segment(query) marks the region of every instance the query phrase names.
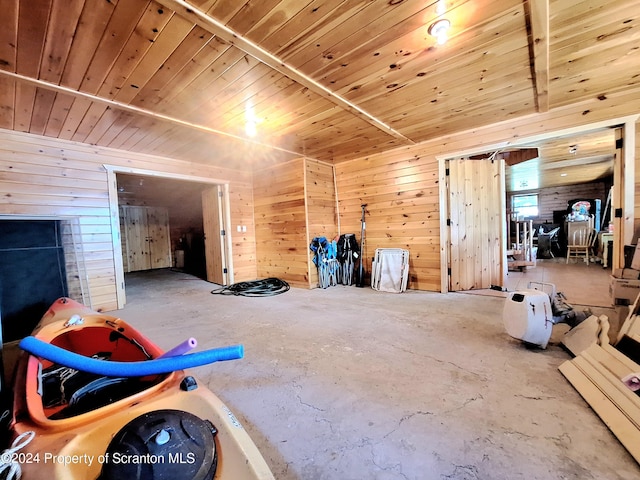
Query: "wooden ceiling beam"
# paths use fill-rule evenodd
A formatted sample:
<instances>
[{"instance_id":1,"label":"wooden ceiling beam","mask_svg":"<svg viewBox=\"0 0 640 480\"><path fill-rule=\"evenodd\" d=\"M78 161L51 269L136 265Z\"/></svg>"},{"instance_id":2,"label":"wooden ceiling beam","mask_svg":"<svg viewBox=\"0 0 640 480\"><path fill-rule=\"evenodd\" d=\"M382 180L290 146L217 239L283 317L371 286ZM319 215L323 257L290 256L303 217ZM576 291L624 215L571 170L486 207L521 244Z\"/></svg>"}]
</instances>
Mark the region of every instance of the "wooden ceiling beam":
<instances>
[{"instance_id":1,"label":"wooden ceiling beam","mask_svg":"<svg viewBox=\"0 0 640 480\"><path fill-rule=\"evenodd\" d=\"M549 109L549 34L550 30L549 19L549 0L524 0L527 21L530 32L529 38L530 46L529 50L531 59L532 71L536 93L536 100L538 112L547 112Z\"/></svg>"},{"instance_id":2,"label":"wooden ceiling beam","mask_svg":"<svg viewBox=\"0 0 640 480\"><path fill-rule=\"evenodd\" d=\"M353 114L386 133L411 145L416 143L376 117L367 112L355 104L344 98L300 71L286 63L257 44L249 40L209 15L183 0L158 0L159 4L185 18L202 28L243 51L282 74L286 76L315 93L327 99L337 106Z\"/></svg>"},{"instance_id":3,"label":"wooden ceiling beam","mask_svg":"<svg viewBox=\"0 0 640 480\"><path fill-rule=\"evenodd\" d=\"M523 148L518 150L508 151L503 152L499 155L506 161L504 162L509 166L511 166L539 157L539 153L538 148Z\"/></svg>"}]
</instances>

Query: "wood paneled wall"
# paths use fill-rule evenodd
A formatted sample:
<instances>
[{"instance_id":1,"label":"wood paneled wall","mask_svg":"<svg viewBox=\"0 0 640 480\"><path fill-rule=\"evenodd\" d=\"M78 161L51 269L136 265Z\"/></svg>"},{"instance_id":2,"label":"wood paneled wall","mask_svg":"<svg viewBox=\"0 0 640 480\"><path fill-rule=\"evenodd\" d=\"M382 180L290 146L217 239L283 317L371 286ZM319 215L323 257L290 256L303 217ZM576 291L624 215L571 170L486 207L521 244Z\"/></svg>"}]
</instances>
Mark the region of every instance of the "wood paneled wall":
<instances>
[{"instance_id":1,"label":"wood paneled wall","mask_svg":"<svg viewBox=\"0 0 640 480\"><path fill-rule=\"evenodd\" d=\"M337 208L333 166L324 162L309 159L305 159L305 185L307 213L307 247L309 246L314 237L323 236L330 240L338 235ZM317 268L313 262L313 252L307 248L309 259L309 282L311 287L318 286L318 273Z\"/></svg>"},{"instance_id":2,"label":"wood paneled wall","mask_svg":"<svg viewBox=\"0 0 640 480\"><path fill-rule=\"evenodd\" d=\"M233 199L243 195L246 200L251 187L251 177L231 170L209 167L188 162L125 152L5 130L0 130L0 215L13 215L23 217L63 217L78 218L93 308L103 311L117 309L115 266L110 215L106 164L167 174L186 175L229 182ZM232 224L252 216L253 205L246 203L232 209ZM251 256L247 252L254 248L249 238L241 250L244 257ZM247 268L241 268L236 280L242 280ZM244 258L233 262L242 266Z\"/></svg>"},{"instance_id":3,"label":"wood paneled wall","mask_svg":"<svg viewBox=\"0 0 640 480\"><path fill-rule=\"evenodd\" d=\"M85 264L83 247L81 241L81 234L78 219L69 220L61 221L62 243L65 259L65 268L67 275L68 293L69 297L81 303L91 304L90 293L88 288L86 267Z\"/></svg>"},{"instance_id":4,"label":"wood paneled wall","mask_svg":"<svg viewBox=\"0 0 640 480\"><path fill-rule=\"evenodd\" d=\"M305 288L312 288L318 285L317 269L312 261L313 255L309 247L312 239L317 236L324 236L331 240L338 233L334 177L332 165L314 160L301 158L283 164L261 170L254 175L254 194L256 233L257 267L259 278L276 277L286 281L292 285Z\"/></svg>"},{"instance_id":5,"label":"wood paneled wall","mask_svg":"<svg viewBox=\"0 0 640 480\"><path fill-rule=\"evenodd\" d=\"M232 241L232 255L234 278L234 282L254 280L258 277L256 247L256 232L254 214L253 185L245 183L236 183L231 185L229 196L231 223L229 228ZM246 232L237 232L237 226L246 227Z\"/></svg>"},{"instance_id":6,"label":"wood paneled wall","mask_svg":"<svg viewBox=\"0 0 640 480\"><path fill-rule=\"evenodd\" d=\"M254 193L257 269L258 278L276 277L286 281L291 285L308 288L309 284L308 256L304 178L304 159L300 158L275 166L258 171L254 175Z\"/></svg>"},{"instance_id":7,"label":"wood paneled wall","mask_svg":"<svg viewBox=\"0 0 640 480\"><path fill-rule=\"evenodd\" d=\"M361 160L337 164L336 169L341 226L342 233L355 233L360 243L362 204L366 204L365 211L366 227L364 257L367 272L371 272L371 260L377 248L401 248L410 250L410 268L408 288L427 290L438 290L440 285L440 250L439 179L438 162L433 155L416 155L404 148L393 153L365 158Z\"/></svg>"},{"instance_id":8,"label":"wood paneled wall","mask_svg":"<svg viewBox=\"0 0 640 480\"><path fill-rule=\"evenodd\" d=\"M538 207L539 213L537 217L532 218L534 223L553 223L553 211L566 210L568 206L568 202L574 199L601 199L601 209L604 210L609 190L604 182L594 182L583 184L560 186L549 188L510 193L507 204L510 208L512 196L522 194L538 194Z\"/></svg>"}]
</instances>

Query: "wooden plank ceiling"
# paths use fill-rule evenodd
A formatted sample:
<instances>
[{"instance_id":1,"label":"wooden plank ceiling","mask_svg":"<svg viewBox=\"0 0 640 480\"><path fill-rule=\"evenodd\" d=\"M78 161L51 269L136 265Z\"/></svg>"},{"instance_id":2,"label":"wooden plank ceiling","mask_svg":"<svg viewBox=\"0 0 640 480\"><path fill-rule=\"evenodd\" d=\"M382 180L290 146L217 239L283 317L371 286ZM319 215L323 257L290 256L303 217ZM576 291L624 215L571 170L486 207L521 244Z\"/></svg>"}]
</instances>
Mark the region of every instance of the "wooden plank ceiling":
<instances>
[{"instance_id":1,"label":"wooden plank ceiling","mask_svg":"<svg viewBox=\"0 0 640 480\"><path fill-rule=\"evenodd\" d=\"M616 151L615 129L604 129L575 136L560 137L547 141L530 145L538 150L538 155L530 160L511 166L508 158L504 161L508 166L506 170L506 181L507 191L513 192L548 187L585 183L613 176L613 164Z\"/></svg>"},{"instance_id":2,"label":"wooden plank ceiling","mask_svg":"<svg viewBox=\"0 0 640 480\"><path fill-rule=\"evenodd\" d=\"M270 160L278 161L302 155L330 162L342 161L527 114L601 96L638 83L638 0L450 0L446 1L374 0L154 0L0 0L0 128L247 170ZM427 30L441 16L451 21L448 43L440 46ZM249 138L245 131L248 115L255 123L257 136Z\"/></svg>"}]
</instances>

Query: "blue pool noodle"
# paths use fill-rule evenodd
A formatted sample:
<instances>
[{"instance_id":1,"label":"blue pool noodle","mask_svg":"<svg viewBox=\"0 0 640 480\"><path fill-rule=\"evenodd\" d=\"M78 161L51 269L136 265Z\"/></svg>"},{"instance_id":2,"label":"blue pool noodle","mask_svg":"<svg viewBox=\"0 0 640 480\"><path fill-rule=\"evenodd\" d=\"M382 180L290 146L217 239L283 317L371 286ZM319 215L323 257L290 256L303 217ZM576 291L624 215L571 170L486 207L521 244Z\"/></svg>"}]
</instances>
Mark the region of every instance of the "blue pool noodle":
<instances>
[{"instance_id":1,"label":"blue pool noodle","mask_svg":"<svg viewBox=\"0 0 640 480\"><path fill-rule=\"evenodd\" d=\"M201 366L219 361L233 360L243 358L244 352L243 345L236 345L206 350L199 352L177 356L155 359L144 361L126 362L106 361L83 356L50 344L32 336L28 336L20 341L19 347L33 355L40 357L55 363L81 371L111 377L136 377L168 373L179 370Z\"/></svg>"}]
</instances>

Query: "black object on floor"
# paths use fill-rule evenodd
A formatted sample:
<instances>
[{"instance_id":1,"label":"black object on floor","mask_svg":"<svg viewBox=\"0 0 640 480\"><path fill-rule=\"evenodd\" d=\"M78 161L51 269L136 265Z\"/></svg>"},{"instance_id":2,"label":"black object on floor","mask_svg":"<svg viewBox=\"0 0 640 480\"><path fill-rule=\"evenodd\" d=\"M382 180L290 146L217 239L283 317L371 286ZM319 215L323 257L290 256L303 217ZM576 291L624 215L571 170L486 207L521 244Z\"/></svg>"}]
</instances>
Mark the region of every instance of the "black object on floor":
<instances>
[{"instance_id":1,"label":"black object on floor","mask_svg":"<svg viewBox=\"0 0 640 480\"><path fill-rule=\"evenodd\" d=\"M256 297L271 296L284 293L290 289L289 284L283 280L272 277L267 279L236 283L229 286L222 287L211 291L212 294L229 295L252 297Z\"/></svg>"},{"instance_id":2,"label":"black object on floor","mask_svg":"<svg viewBox=\"0 0 640 480\"><path fill-rule=\"evenodd\" d=\"M640 364L640 342L626 335L623 335L619 342L615 346L615 348L636 363Z\"/></svg>"}]
</instances>

